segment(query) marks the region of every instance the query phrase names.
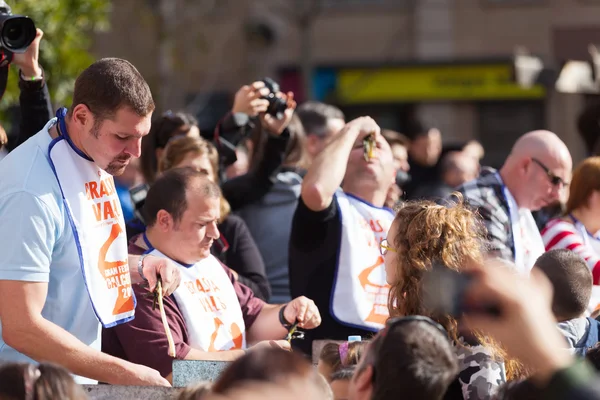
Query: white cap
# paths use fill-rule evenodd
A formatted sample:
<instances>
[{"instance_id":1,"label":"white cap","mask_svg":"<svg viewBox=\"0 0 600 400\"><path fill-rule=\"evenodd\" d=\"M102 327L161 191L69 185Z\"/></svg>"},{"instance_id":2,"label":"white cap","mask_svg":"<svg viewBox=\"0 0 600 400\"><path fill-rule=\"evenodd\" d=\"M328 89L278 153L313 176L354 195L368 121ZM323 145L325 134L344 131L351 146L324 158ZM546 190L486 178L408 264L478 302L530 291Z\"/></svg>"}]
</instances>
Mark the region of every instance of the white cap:
<instances>
[{"instance_id":1,"label":"white cap","mask_svg":"<svg viewBox=\"0 0 600 400\"><path fill-rule=\"evenodd\" d=\"M358 335L353 335L355 336L348 336L348 342L358 342L362 341L362 337Z\"/></svg>"}]
</instances>

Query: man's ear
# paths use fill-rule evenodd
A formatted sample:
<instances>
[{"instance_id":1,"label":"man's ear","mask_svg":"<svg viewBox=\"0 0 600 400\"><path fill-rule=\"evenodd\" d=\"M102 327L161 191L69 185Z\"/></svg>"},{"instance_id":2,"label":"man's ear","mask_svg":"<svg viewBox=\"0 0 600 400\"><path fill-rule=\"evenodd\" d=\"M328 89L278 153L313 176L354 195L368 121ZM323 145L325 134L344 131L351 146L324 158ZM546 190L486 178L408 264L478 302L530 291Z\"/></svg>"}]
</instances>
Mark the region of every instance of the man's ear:
<instances>
[{"instance_id":1,"label":"man's ear","mask_svg":"<svg viewBox=\"0 0 600 400\"><path fill-rule=\"evenodd\" d=\"M155 225L163 232L168 232L172 230L174 225L174 222L172 217L170 213L163 209L162 209L158 211Z\"/></svg>"},{"instance_id":2,"label":"man's ear","mask_svg":"<svg viewBox=\"0 0 600 400\"><path fill-rule=\"evenodd\" d=\"M355 385L356 389L362 392L371 391L372 389L373 368L370 364L361 371L360 370L355 379L357 384Z\"/></svg>"},{"instance_id":3,"label":"man's ear","mask_svg":"<svg viewBox=\"0 0 600 400\"><path fill-rule=\"evenodd\" d=\"M71 119L72 122L81 126L87 129L91 129L91 125L93 127L94 119L93 115L88 107L84 104L77 104L73 109L71 113L72 118Z\"/></svg>"},{"instance_id":4,"label":"man's ear","mask_svg":"<svg viewBox=\"0 0 600 400\"><path fill-rule=\"evenodd\" d=\"M305 144L307 152L311 158L317 157L316 156L318 152L318 143L320 139L317 135L311 134L307 135Z\"/></svg>"}]
</instances>

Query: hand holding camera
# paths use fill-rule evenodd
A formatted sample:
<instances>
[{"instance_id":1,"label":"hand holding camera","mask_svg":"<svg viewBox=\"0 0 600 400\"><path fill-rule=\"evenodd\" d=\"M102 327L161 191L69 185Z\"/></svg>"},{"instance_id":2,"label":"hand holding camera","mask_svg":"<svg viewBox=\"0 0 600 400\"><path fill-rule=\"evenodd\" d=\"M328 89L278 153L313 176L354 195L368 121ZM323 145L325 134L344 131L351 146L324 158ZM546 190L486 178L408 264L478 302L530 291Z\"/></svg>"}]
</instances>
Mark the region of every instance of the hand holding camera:
<instances>
[{"instance_id":1,"label":"hand holding camera","mask_svg":"<svg viewBox=\"0 0 600 400\"><path fill-rule=\"evenodd\" d=\"M262 82L269 91L267 95L263 97L269 104L265 112L260 115L263 128L275 135L280 135L290 123L296 106L293 93L289 91L286 95L281 92L278 84L270 78L264 78Z\"/></svg>"},{"instance_id":2,"label":"hand holding camera","mask_svg":"<svg viewBox=\"0 0 600 400\"><path fill-rule=\"evenodd\" d=\"M0 63L3 67L10 63L17 54L25 53L30 45L36 38L36 30L34 22L28 16L13 15L11 10L5 1L0 0Z\"/></svg>"},{"instance_id":3,"label":"hand holding camera","mask_svg":"<svg viewBox=\"0 0 600 400\"><path fill-rule=\"evenodd\" d=\"M263 97L269 95L269 89L266 88L264 82L258 81L249 85L245 85L240 88L235 95L232 111L233 114L238 113L243 113L251 117L255 117L260 113L266 112L269 106L269 101Z\"/></svg>"},{"instance_id":4,"label":"hand holding camera","mask_svg":"<svg viewBox=\"0 0 600 400\"><path fill-rule=\"evenodd\" d=\"M39 52L40 42L43 36L43 31L37 28L35 38L31 44L27 48L24 53L15 53L13 57L13 64L20 68L22 76L26 79L37 78L41 78L43 73L39 63Z\"/></svg>"}]
</instances>

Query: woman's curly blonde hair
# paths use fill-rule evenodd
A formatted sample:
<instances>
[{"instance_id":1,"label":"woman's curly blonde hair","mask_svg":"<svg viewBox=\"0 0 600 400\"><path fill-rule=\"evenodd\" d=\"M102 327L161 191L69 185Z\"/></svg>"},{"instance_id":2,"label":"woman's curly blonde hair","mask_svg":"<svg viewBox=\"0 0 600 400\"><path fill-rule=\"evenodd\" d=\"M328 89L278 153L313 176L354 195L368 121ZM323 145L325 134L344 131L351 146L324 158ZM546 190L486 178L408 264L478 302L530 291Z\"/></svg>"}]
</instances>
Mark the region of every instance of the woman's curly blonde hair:
<instances>
[{"instance_id":1,"label":"woman's curly blonde hair","mask_svg":"<svg viewBox=\"0 0 600 400\"><path fill-rule=\"evenodd\" d=\"M394 223L397 229L394 237L389 237L388 240L392 247L397 250L396 281L391 285L388 306L391 317L414 315L430 316L443 326L455 343L459 343L457 321L448 315L435 315L425 307L423 300L422 278L425 271L431 269L433 263L437 262L455 271L460 271L471 262L480 262L484 260L486 231L482 222L464 203L461 193L454 193L455 202L443 206L430 201L419 201L407 202L397 207ZM521 375L522 369L518 363L508 360L505 353L500 346L489 338L476 334L477 339L492 351L496 357L505 359L509 379Z\"/></svg>"}]
</instances>

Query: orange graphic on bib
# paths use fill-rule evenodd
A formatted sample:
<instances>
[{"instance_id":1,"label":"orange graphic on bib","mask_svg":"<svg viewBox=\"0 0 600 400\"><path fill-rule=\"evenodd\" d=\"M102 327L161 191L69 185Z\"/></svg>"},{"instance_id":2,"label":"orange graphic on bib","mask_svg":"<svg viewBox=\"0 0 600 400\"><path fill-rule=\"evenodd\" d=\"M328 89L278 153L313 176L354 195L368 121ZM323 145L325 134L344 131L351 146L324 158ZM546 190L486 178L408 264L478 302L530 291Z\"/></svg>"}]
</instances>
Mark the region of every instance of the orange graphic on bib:
<instances>
[{"instance_id":1,"label":"orange graphic on bib","mask_svg":"<svg viewBox=\"0 0 600 400\"><path fill-rule=\"evenodd\" d=\"M234 345L227 349L218 349L215 347L215 343L221 329L224 325L222 321L216 317L214 319L215 326L215 330L211 336L210 345L208 351L210 352L232 350L238 349L242 349L243 343L243 338L242 331L236 323L232 323L229 332L232 339Z\"/></svg>"},{"instance_id":2,"label":"orange graphic on bib","mask_svg":"<svg viewBox=\"0 0 600 400\"><path fill-rule=\"evenodd\" d=\"M365 292L373 297L373 305L371 310L365 321L384 325L389 317L389 313L387 303L388 295L390 286L388 284L382 285L374 283L369 280L369 275L376 269L385 263L383 257L379 256L375 264L365 269L359 274L358 278L362 287Z\"/></svg>"},{"instance_id":3,"label":"orange graphic on bib","mask_svg":"<svg viewBox=\"0 0 600 400\"><path fill-rule=\"evenodd\" d=\"M123 231L118 223L113 223L109 237L99 251L98 265L100 272L104 278L109 290L117 289L118 296L112 314L117 315L134 310L134 301L132 296L128 260L110 261L106 260L109 248Z\"/></svg>"}]
</instances>

